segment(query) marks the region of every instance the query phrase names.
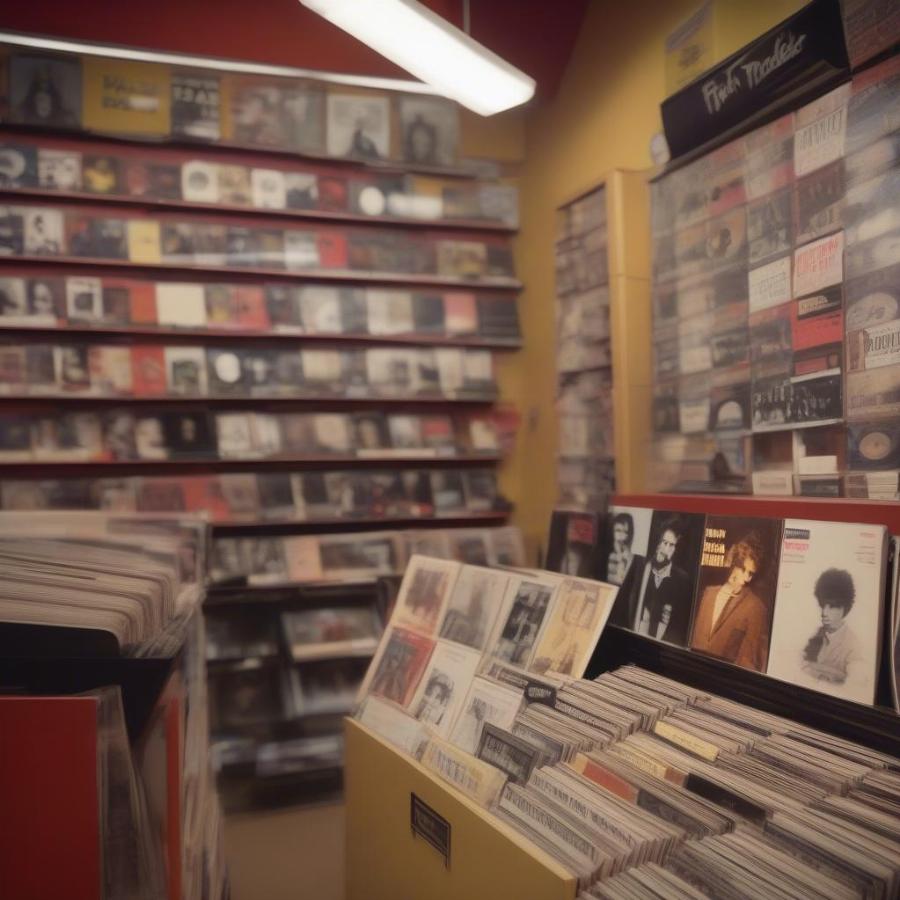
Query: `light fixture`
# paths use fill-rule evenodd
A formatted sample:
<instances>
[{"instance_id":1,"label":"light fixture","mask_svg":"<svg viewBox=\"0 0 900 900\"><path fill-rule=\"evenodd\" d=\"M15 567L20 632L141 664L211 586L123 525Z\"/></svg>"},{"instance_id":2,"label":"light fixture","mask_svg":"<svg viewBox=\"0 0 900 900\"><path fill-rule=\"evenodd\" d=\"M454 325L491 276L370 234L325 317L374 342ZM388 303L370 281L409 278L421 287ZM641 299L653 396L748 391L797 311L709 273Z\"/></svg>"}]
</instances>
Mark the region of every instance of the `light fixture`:
<instances>
[{"instance_id":1,"label":"light fixture","mask_svg":"<svg viewBox=\"0 0 900 900\"><path fill-rule=\"evenodd\" d=\"M534 95L535 81L416 0L299 0L303 4L434 88L439 93L484 116L489 116L524 103Z\"/></svg>"}]
</instances>

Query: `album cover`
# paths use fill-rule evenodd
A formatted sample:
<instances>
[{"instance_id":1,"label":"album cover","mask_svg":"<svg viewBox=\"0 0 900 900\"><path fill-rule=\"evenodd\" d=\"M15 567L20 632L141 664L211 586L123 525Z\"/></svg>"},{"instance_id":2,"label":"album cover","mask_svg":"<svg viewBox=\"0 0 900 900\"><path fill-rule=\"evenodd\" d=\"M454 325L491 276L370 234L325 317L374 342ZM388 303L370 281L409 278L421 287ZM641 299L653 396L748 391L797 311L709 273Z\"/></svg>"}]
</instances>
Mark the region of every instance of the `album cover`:
<instances>
[{"instance_id":1,"label":"album cover","mask_svg":"<svg viewBox=\"0 0 900 900\"><path fill-rule=\"evenodd\" d=\"M78 461L99 460L110 454L115 459L133 459L133 440L129 443L133 422L120 420L113 422L114 414L108 414L108 418L112 427L107 428L104 420L102 433L100 417L93 413L66 413L58 416L35 419L32 425L32 445L35 458L59 461Z\"/></svg>"},{"instance_id":2,"label":"album cover","mask_svg":"<svg viewBox=\"0 0 900 900\"><path fill-rule=\"evenodd\" d=\"M26 255L59 255L64 251L63 216L59 210L46 209L24 208L24 233L23 247Z\"/></svg>"},{"instance_id":3,"label":"album cover","mask_svg":"<svg viewBox=\"0 0 900 900\"><path fill-rule=\"evenodd\" d=\"M206 347L206 366L208 378L209 395L216 396L232 395L241 396L246 395L249 388L242 363L240 351L211 347Z\"/></svg>"},{"instance_id":4,"label":"album cover","mask_svg":"<svg viewBox=\"0 0 900 900\"><path fill-rule=\"evenodd\" d=\"M387 420L388 433L386 442L384 446L400 452L409 451L414 453L414 455L425 454L426 449L423 445L422 424L421 417L409 415L388 415Z\"/></svg>"},{"instance_id":5,"label":"album cover","mask_svg":"<svg viewBox=\"0 0 900 900\"><path fill-rule=\"evenodd\" d=\"M370 160L390 157L390 103L387 97L371 95L329 93L327 100L327 151L329 155L339 157L350 157Z\"/></svg>"},{"instance_id":6,"label":"album cover","mask_svg":"<svg viewBox=\"0 0 900 900\"><path fill-rule=\"evenodd\" d=\"M792 249L792 194L788 189L749 204L746 209L749 264L753 265L775 256L782 256Z\"/></svg>"},{"instance_id":7,"label":"album cover","mask_svg":"<svg viewBox=\"0 0 900 900\"><path fill-rule=\"evenodd\" d=\"M121 178L121 162L118 158L105 154L84 154L82 162L82 181L84 190L91 193L115 195L123 193L123 186Z\"/></svg>"},{"instance_id":8,"label":"album cover","mask_svg":"<svg viewBox=\"0 0 900 900\"><path fill-rule=\"evenodd\" d=\"M367 677L360 691L383 697L404 707L408 706L431 656L435 641L403 628L392 627L383 641L378 654L370 669L371 677Z\"/></svg>"},{"instance_id":9,"label":"album cover","mask_svg":"<svg viewBox=\"0 0 900 900\"><path fill-rule=\"evenodd\" d=\"M106 133L153 136L158 137L168 135L170 127L170 70L168 66L152 63L128 61L103 57L86 56L82 59L83 75L83 87L82 106L85 129Z\"/></svg>"},{"instance_id":10,"label":"album cover","mask_svg":"<svg viewBox=\"0 0 900 900\"><path fill-rule=\"evenodd\" d=\"M0 147L0 188L7 189L14 189L34 187L38 185L37 149L27 145L6 144Z\"/></svg>"},{"instance_id":11,"label":"album cover","mask_svg":"<svg viewBox=\"0 0 900 900\"><path fill-rule=\"evenodd\" d=\"M37 165L39 187L44 189L76 192L82 190L82 157L80 153L68 150L57 150L39 147Z\"/></svg>"},{"instance_id":12,"label":"album cover","mask_svg":"<svg viewBox=\"0 0 900 900\"><path fill-rule=\"evenodd\" d=\"M707 516L699 573L695 617L690 646L694 649L756 671L765 671L767 659L781 539L782 521L773 519Z\"/></svg>"},{"instance_id":13,"label":"album cover","mask_svg":"<svg viewBox=\"0 0 900 900\"><path fill-rule=\"evenodd\" d=\"M2 414L0 418L0 459L7 462L26 461L32 459L32 420L25 416Z\"/></svg>"},{"instance_id":14,"label":"album cover","mask_svg":"<svg viewBox=\"0 0 900 900\"><path fill-rule=\"evenodd\" d=\"M216 444L208 414L201 411L179 411L161 414L161 420L165 442L169 455L173 459L212 458L216 453Z\"/></svg>"},{"instance_id":15,"label":"album cover","mask_svg":"<svg viewBox=\"0 0 900 900\"><path fill-rule=\"evenodd\" d=\"M529 575L511 576L495 631L493 657L526 668L550 606L557 582L553 576L542 576L537 572L533 577Z\"/></svg>"},{"instance_id":16,"label":"album cover","mask_svg":"<svg viewBox=\"0 0 900 900\"><path fill-rule=\"evenodd\" d=\"M748 275L749 309L751 314L785 303L792 298L792 257L789 255L749 270ZM815 292L815 288L810 288L809 293Z\"/></svg>"},{"instance_id":17,"label":"album cover","mask_svg":"<svg viewBox=\"0 0 900 900\"><path fill-rule=\"evenodd\" d=\"M122 183L126 194L136 197L147 197L176 200L182 199L182 175L181 166L171 164L151 162L138 158L122 159Z\"/></svg>"},{"instance_id":18,"label":"album cover","mask_svg":"<svg viewBox=\"0 0 900 900\"><path fill-rule=\"evenodd\" d=\"M311 231L285 230L283 234L284 248L284 266L289 270L315 269L323 265L320 253L318 238L316 233Z\"/></svg>"},{"instance_id":19,"label":"album cover","mask_svg":"<svg viewBox=\"0 0 900 900\"><path fill-rule=\"evenodd\" d=\"M213 728L219 723L222 729L241 728L262 723L274 723L284 718L285 701L282 695L281 670L273 665L247 670L228 670L217 672L210 679L210 691L214 717Z\"/></svg>"},{"instance_id":20,"label":"album cover","mask_svg":"<svg viewBox=\"0 0 900 900\"><path fill-rule=\"evenodd\" d=\"M178 479L152 478L141 478L138 483L136 502L136 507L139 512L162 513L188 512L185 497L184 485Z\"/></svg>"},{"instance_id":21,"label":"album cover","mask_svg":"<svg viewBox=\"0 0 900 900\"><path fill-rule=\"evenodd\" d=\"M27 321L29 317L29 311L26 294L26 282L21 278L0 278L0 324L9 325L17 324L22 321Z\"/></svg>"},{"instance_id":22,"label":"album cover","mask_svg":"<svg viewBox=\"0 0 900 900\"><path fill-rule=\"evenodd\" d=\"M897 130L896 111L894 101L900 75L895 54L879 64L856 74L852 80L847 121L846 154L851 155L885 135ZM883 20L878 24L883 27Z\"/></svg>"},{"instance_id":23,"label":"album cover","mask_svg":"<svg viewBox=\"0 0 900 900\"><path fill-rule=\"evenodd\" d=\"M841 227L845 187L843 161L839 161L797 182L794 191L795 238L797 245L809 242Z\"/></svg>"},{"instance_id":24,"label":"album cover","mask_svg":"<svg viewBox=\"0 0 900 900\"><path fill-rule=\"evenodd\" d=\"M639 565L631 564L634 571L631 595L627 599L627 610L634 606L633 629L641 634L680 646L687 646L695 588L703 541L704 516L700 514L674 513L658 510L653 512L650 528L646 561ZM626 593L624 584L621 592Z\"/></svg>"},{"instance_id":25,"label":"album cover","mask_svg":"<svg viewBox=\"0 0 900 900\"><path fill-rule=\"evenodd\" d=\"M285 181L286 201L287 208L303 210L316 209L318 205L318 179L315 174L307 173L286 172L284 176Z\"/></svg>"},{"instance_id":26,"label":"album cover","mask_svg":"<svg viewBox=\"0 0 900 900\"><path fill-rule=\"evenodd\" d=\"M150 318L155 324L155 313L154 286L145 282L114 281L106 278L102 283L102 305L104 322L122 326L131 324L133 310L139 316L135 324L148 324L145 318ZM141 313L145 311L152 312L152 316L141 318Z\"/></svg>"},{"instance_id":27,"label":"album cover","mask_svg":"<svg viewBox=\"0 0 900 900\"><path fill-rule=\"evenodd\" d=\"M849 468L859 470L900 470L900 428L894 421L868 424L852 424L848 426L847 440L848 446Z\"/></svg>"},{"instance_id":28,"label":"album cover","mask_svg":"<svg viewBox=\"0 0 900 900\"><path fill-rule=\"evenodd\" d=\"M874 703L880 650L887 554L887 536L884 526L790 520L785 522L767 675L860 703Z\"/></svg>"},{"instance_id":29,"label":"album cover","mask_svg":"<svg viewBox=\"0 0 900 900\"><path fill-rule=\"evenodd\" d=\"M219 164L217 168L217 197L216 202L222 205L250 206L252 202L252 192L250 180L250 171L246 166L226 164Z\"/></svg>"},{"instance_id":30,"label":"album cover","mask_svg":"<svg viewBox=\"0 0 900 900\"><path fill-rule=\"evenodd\" d=\"M251 168L250 173L252 204L255 208L268 209L284 209L287 205L287 188L286 173L280 170L256 168Z\"/></svg>"},{"instance_id":31,"label":"album cover","mask_svg":"<svg viewBox=\"0 0 900 900\"><path fill-rule=\"evenodd\" d=\"M217 476L223 498L232 517L238 519L255 519L259 513L260 503L257 480L255 474L245 473L228 473Z\"/></svg>"},{"instance_id":32,"label":"album cover","mask_svg":"<svg viewBox=\"0 0 900 900\"><path fill-rule=\"evenodd\" d=\"M131 348L127 346L95 345L89 348L89 358L90 378L93 391L102 395L132 395L132 371Z\"/></svg>"},{"instance_id":33,"label":"album cover","mask_svg":"<svg viewBox=\"0 0 900 900\"><path fill-rule=\"evenodd\" d=\"M798 179L839 159L845 155L845 142L847 123L847 105L850 94L850 83L845 83L795 112L794 157L794 170Z\"/></svg>"},{"instance_id":34,"label":"album cover","mask_svg":"<svg viewBox=\"0 0 900 900\"><path fill-rule=\"evenodd\" d=\"M341 309L340 299L342 288L318 286L305 286L300 289L298 302L302 327L305 332L315 334L340 334L342 330Z\"/></svg>"},{"instance_id":35,"label":"album cover","mask_svg":"<svg viewBox=\"0 0 900 900\"><path fill-rule=\"evenodd\" d=\"M324 608L285 611L281 618L285 635L294 661L304 661L329 657L371 656L377 648L382 629L375 606L337 606Z\"/></svg>"},{"instance_id":36,"label":"album cover","mask_svg":"<svg viewBox=\"0 0 900 900\"><path fill-rule=\"evenodd\" d=\"M368 663L367 659L342 658L318 660L305 663L293 670L299 684L298 709L303 715L333 713L345 714L350 712L361 683L365 677ZM339 757L334 765L340 765Z\"/></svg>"},{"instance_id":37,"label":"album cover","mask_svg":"<svg viewBox=\"0 0 900 900\"><path fill-rule=\"evenodd\" d=\"M378 289L367 290L368 312L368 329L370 334L379 335L405 334L414 331L413 310L413 298L409 291Z\"/></svg>"},{"instance_id":38,"label":"album cover","mask_svg":"<svg viewBox=\"0 0 900 900\"><path fill-rule=\"evenodd\" d=\"M859 372L848 372L845 378L846 404L846 416L849 422L869 422L879 420L897 420L900 416L900 365L892 365Z\"/></svg>"},{"instance_id":39,"label":"album cover","mask_svg":"<svg viewBox=\"0 0 900 900\"><path fill-rule=\"evenodd\" d=\"M427 667L421 678L418 690L413 697L408 710L415 718L427 725L443 738L447 736L465 700L481 659L478 652L455 643L439 640L435 645Z\"/></svg>"},{"instance_id":40,"label":"album cover","mask_svg":"<svg viewBox=\"0 0 900 900\"><path fill-rule=\"evenodd\" d=\"M263 519L272 520L291 520L296 518L297 513L294 498L291 475L284 472L269 472L256 475L259 495L259 506Z\"/></svg>"},{"instance_id":41,"label":"album cover","mask_svg":"<svg viewBox=\"0 0 900 900\"><path fill-rule=\"evenodd\" d=\"M374 181L351 180L349 184L349 196L346 192L346 182L344 186L344 192L346 200L345 208L361 215L376 217L384 216L387 211L389 197L402 193L404 189L404 183L401 176L391 178L380 178ZM320 180L320 193L324 195L325 179ZM328 183L332 183L334 179L329 179Z\"/></svg>"},{"instance_id":42,"label":"album cover","mask_svg":"<svg viewBox=\"0 0 900 900\"><path fill-rule=\"evenodd\" d=\"M191 160L184 163L181 167L181 196L185 201L199 203L214 204L218 201L219 165L205 160Z\"/></svg>"},{"instance_id":43,"label":"album cover","mask_svg":"<svg viewBox=\"0 0 900 900\"><path fill-rule=\"evenodd\" d=\"M0 206L0 257L6 257L19 255L23 254L24 227L23 208Z\"/></svg>"},{"instance_id":44,"label":"album cover","mask_svg":"<svg viewBox=\"0 0 900 900\"><path fill-rule=\"evenodd\" d=\"M412 307L413 329L417 334L445 334L445 321L444 300L442 295L429 293L415 292L412 296ZM482 324L479 320L479 329Z\"/></svg>"},{"instance_id":45,"label":"album cover","mask_svg":"<svg viewBox=\"0 0 900 900\"><path fill-rule=\"evenodd\" d=\"M445 99L405 96L400 99L400 122L402 133L403 157L405 161L416 165L437 166L452 166L456 161L459 139L459 118L457 105Z\"/></svg>"},{"instance_id":46,"label":"album cover","mask_svg":"<svg viewBox=\"0 0 900 900\"><path fill-rule=\"evenodd\" d=\"M748 199L753 200L774 192L788 185L793 179L793 114L788 114L763 127L756 129L743 138L744 144L744 181Z\"/></svg>"},{"instance_id":47,"label":"album cover","mask_svg":"<svg viewBox=\"0 0 900 900\"><path fill-rule=\"evenodd\" d=\"M167 381L165 356L163 346L140 344L131 347L133 388L135 396L161 396L167 394Z\"/></svg>"},{"instance_id":48,"label":"album cover","mask_svg":"<svg viewBox=\"0 0 900 900\"><path fill-rule=\"evenodd\" d=\"M220 137L220 81L217 75L206 72L172 70L171 75L171 132L173 136L212 142L218 141Z\"/></svg>"},{"instance_id":49,"label":"album cover","mask_svg":"<svg viewBox=\"0 0 900 900\"><path fill-rule=\"evenodd\" d=\"M320 106L315 92L303 90L287 79L269 79L256 76L229 75L224 81L228 104L225 110L224 138L243 144L314 152L320 148L321 142ZM307 142L303 141L303 130L307 131Z\"/></svg>"},{"instance_id":50,"label":"album cover","mask_svg":"<svg viewBox=\"0 0 900 900\"><path fill-rule=\"evenodd\" d=\"M466 470L463 474L463 480L466 502L466 509L475 512L484 512L498 510L506 504L499 496L495 472L488 470Z\"/></svg>"},{"instance_id":51,"label":"album cover","mask_svg":"<svg viewBox=\"0 0 900 900\"><path fill-rule=\"evenodd\" d=\"M589 578L597 578L600 573L600 516L594 512L581 512L558 509L554 509L551 516L546 558L544 567L549 571Z\"/></svg>"},{"instance_id":52,"label":"album cover","mask_svg":"<svg viewBox=\"0 0 900 900\"><path fill-rule=\"evenodd\" d=\"M204 396L208 395L207 370L204 348L200 347L166 346L164 352L166 379L168 393L191 396Z\"/></svg>"},{"instance_id":53,"label":"album cover","mask_svg":"<svg viewBox=\"0 0 900 900\"><path fill-rule=\"evenodd\" d=\"M63 56L59 57L13 53L9 61L9 107L12 121L28 125L70 129L78 129L81 124L82 96L82 59Z\"/></svg>"},{"instance_id":54,"label":"album cover","mask_svg":"<svg viewBox=\"0 0 900 900\"><path fill-rule=\"evenodd\" d=\"M55 347L45 344L30 344L24 347L3 348L3 357L0 363L0 370L4 382L10 381L9 352L14 350L17 355L12 374L18 378L21 384L23 374L29 393L55 393L57 388L57 356Z\"/></svg>"},{"instance_id":55,"label":"album cover","mask_svg":"<svg viewBox=\"0 0 900 900\"><path fill-rule=\"evenodd\" d=\"M273 329L279 332L291 332L302 333L303 329L300 306L300 289L294 287L270 284L265 286L265 298L267 314Z\"/></svg>"},{"instance_id":56,"label":"album cover","mask_svg":"<svg viewBox=\"0 0 900 900\"><path fill-rule=\"evenodd\" d=\"M507 574L467 565L462 567L452 590L440 625L439 636L446 640L466 645L480 651L484 649L487 639L492 632L500 607L496 599L503 597L508 579Z\"/></svg>"},{"instance_id":57,"label":"album cover","mask_svg":"<svg viewBox=\"0 0 900 900\"><path fill-rule=\"evenodd\" d=\"M254 243L254 232L249 228L229 226L226 232L226 263L230 266L258 266L259 264Z\"/></svg>"},{"instance_id":58,"label":"album cover","mask_svg":"<svg viewBox=\"0 0 900 900\"><path fill-rule=\"evenodd\" d=\"M68 233L66 242L69 255L91 257L103 259L128 259L127 221L123 219L98 218L77 216L70 216L65 219Z\"/></svg>"}]
</instances>

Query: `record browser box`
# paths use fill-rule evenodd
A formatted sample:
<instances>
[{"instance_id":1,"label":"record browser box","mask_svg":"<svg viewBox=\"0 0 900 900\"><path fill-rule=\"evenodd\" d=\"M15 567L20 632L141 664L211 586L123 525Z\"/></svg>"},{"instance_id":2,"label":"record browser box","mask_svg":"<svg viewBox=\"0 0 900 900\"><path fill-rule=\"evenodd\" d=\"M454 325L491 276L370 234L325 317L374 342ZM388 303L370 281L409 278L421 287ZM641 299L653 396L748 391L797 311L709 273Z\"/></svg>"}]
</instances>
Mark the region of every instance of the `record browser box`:
<instances>
[{"instance_id":1,"label":"record browser box","mask_svg":"<svg viewBox=\"0 0 900 900\"><path fill-rule=\"evenodd\" d=\"M577 881L547 854L505 824L488 815L485 810L411 758L404 756L356 720L345 719L347 900L396 900L422 896L434 900L452 900L459 897L489 897L498 900L539 897L543 900L574 900ZM379 778L366 777L367 772L378 771Z\"/></svg>"}]
</instances>

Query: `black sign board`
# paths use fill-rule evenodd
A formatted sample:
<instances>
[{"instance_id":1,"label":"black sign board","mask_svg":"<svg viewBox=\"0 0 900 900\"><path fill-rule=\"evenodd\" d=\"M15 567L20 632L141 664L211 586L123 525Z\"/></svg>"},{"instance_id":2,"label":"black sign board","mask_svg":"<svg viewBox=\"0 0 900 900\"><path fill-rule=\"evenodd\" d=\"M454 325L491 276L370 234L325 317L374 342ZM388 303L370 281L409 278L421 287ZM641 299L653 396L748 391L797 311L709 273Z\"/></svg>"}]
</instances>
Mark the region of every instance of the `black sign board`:
<instances>
[{"instance_id":1,"label":"black sign board","mask_svg":"<svg viewBox=\"0 0 900 900\"><path fill-rule=\"evenodd\" d=\"M445 866L449 868L451 847L451 824L416 795L411 792L410 821L413 836L420 836L443 856Z\"/></svg>"},{"instance_id":2,"label":"black sign board","mask_svg":"<svg viewBox=\"0 0 900 900\"><path fill-rule=\"evenodd\" d=\"M849 71L839 0L815 0L802 9L663 102L661 109L664 128L671 155L675 159L738 129L742 131L789 108L793 108L844 78Z\"/></svg>"}]
</instances>

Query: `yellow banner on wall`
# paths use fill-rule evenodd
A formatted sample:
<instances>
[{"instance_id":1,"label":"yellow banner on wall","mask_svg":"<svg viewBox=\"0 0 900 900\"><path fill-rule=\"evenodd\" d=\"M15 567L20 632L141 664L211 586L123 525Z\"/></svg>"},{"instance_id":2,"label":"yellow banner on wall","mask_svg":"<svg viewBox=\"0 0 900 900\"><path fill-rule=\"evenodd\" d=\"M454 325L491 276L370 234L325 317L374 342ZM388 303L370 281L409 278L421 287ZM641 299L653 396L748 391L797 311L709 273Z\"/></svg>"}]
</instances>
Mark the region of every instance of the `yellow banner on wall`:
<instances>
[{"instance_id":1,"label":"yellow banner on wall","mask_svg":"<svg viewBox=\"0 0 900 900\"><path fill-rule=\"evenodd\" d=\"M167 66L155 64L86 57L83 63L83 123L85 128L115 133L158 136L167 135L170 130L170 72Z\"/></svg>"}]
</instances>

